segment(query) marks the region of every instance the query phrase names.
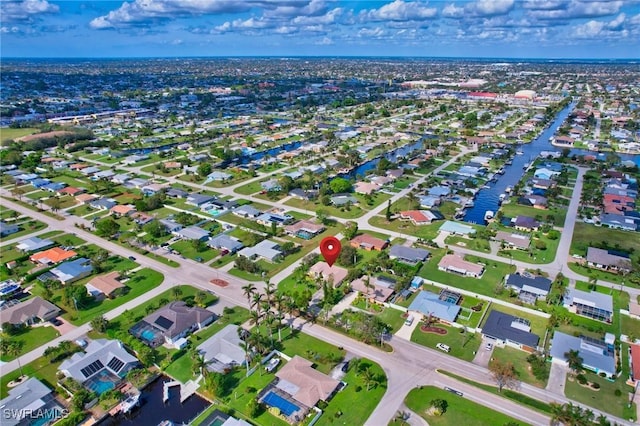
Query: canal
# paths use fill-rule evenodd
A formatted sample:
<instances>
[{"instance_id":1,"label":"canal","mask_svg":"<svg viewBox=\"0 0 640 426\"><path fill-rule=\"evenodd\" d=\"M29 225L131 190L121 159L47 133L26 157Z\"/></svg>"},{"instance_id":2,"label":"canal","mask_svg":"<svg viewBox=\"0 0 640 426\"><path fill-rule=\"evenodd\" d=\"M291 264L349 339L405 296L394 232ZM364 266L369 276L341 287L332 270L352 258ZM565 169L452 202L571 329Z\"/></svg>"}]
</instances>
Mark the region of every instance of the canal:
<instances>
[{"instance_id":1,"label":"canal","mask_svg":"<svg viewBox=\"0 0 640 426\"><path fill-rule=\"evenodd\" d=\"M558 113L551 125L544 129L541 134L530 143L519 145L517 150L522 152L522 155L515 155L512 166L504 166L505 173L498 178L497 182L490 184L490 188L480 189L474 202L474 207L466 210L464 221L472 223L484 224L484 216L486 211L489 210L495 213L499 207L499 197L509 186L513 188L523 176L524 166L532 161L539 155L541 151L560 151L560 149L553 146L549 140L555 133L576 105L572 103Z\"/></svg>"}]
</instances>

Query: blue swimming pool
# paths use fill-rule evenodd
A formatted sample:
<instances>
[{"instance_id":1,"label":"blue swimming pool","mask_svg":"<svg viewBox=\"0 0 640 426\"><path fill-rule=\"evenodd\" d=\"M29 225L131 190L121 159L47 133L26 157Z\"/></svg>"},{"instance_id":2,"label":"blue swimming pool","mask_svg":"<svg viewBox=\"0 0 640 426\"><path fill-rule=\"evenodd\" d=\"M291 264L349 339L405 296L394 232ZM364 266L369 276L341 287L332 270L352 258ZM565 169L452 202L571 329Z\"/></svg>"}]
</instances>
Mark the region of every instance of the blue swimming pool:
<instances>
[{"instance_id":1,"label":"blue swimming pool","mask_svg":"<svg viewBox=\"0 0 640 426\"><path fill-rule=\"evenodd\" d=\"M298 406L288 401L272 391L271 391L263 398L263 402L270 406L276 407L287 417L299 410Z\"/></svg>"},{"instance_id":2,"label":"blue swimming pool","mask_svg":"<svg viewBox=\"0 0 640 426\"><path fill-rule=\"evenodd\" d=\"M154 333L154 331L147 329L146 329L142 331L141 336L144 339L148 341L152 341L155 339L156 335L156 333Z\"/></svg>"},{"instance_id":3,"label":"blue swimming pool","mask_svg":"<svg viewBox=\"0 0 640 426\"><path fill-rule=\"evenodd\" d=\"M86 382L85 383L86 387L94 391L99 395L109 390L114 389L119 379L113 375L105 369L98 373Z\"/></svg>"}]
</instances>

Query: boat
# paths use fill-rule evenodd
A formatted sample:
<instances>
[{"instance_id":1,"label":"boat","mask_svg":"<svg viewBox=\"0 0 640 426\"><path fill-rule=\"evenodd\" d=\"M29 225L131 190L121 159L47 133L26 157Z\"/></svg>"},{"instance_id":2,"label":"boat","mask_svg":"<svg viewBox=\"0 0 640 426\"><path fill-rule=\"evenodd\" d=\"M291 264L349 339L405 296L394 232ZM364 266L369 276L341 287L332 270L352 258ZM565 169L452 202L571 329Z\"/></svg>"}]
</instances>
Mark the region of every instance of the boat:
<instances>
[{"instance_id":1,"label":"boat","mask_svg":"<svg viewBox=\"0 0 640 426\"><path fill-rule=\"evenodd\" d=\"M120 408L122 413L127 413L134 407L138 405L139 405L139 399L140 395L139 393L137 394L131 395L123 401L120 404Z\"/></svg>"},{"instance_id":2,"label":"boat","mask_svg":"<svg viewBox=\"0 0 640 426\"><path fill-rule=\"evenodd\" d=\"M506 171L502 168L500 168L497 172L497 174L503 175L505 172Z\"/></svg>"},{"instance_id":3,"label":"boat","mask_svg":"<svg viewBox=\"0 0 640 426\"><path fill-rule=\"evenodd\" d=\"M511 194L512 188L511 186L507 186L506 190L505 188L505 193L509 194L510 192Z\"/></svg>"},{"instance_id":4,"label":"boat","mask_svg":"<svg viewBox=\"0 0 640 426\"><path fill-rule=\"evenodd\" d=\"M527 170L526 169L530 166L530 163L526 163L523 165L523 169Z\"/></svg>"},{"instance_id":5,"label":"boat","mask_svg":"<svg viewBox=\"0 0 640 426\"><path fill-rule=\"evenodd\" d=\"M493 211L487 210L485 213L484 218L485 222L488 222L493 219L494 215Z\"/></svg>"},{"instance_id":6,"label":"boat","mask_svg":"<svg viewBox=\"0 0 640 426\"><path fill-rule=\"evenodd\" d=\"M517 152L516 150L516 155L523 155L524 153L523 151L519 150Z\"/></svg>"},{"instance_id":7,"label":"boat","mask_svg":"<svg viewBox=\"0 0 640 426\"><path fill-rule=\"evenodd\" d=\"M503 193L499 195L499 199L498 204L501 205L503 203L507 196L505 193Z\"/></svg>"},{"instance_id":8,"label":"boat","mask_svg":"<svg viewBox=\"0 0 640 426\"><path fill-rule=\"evenodd\" d=\"M470 200L466 201L463 207L464 208L470 208L474 207L474 202L471 198Z\"/></svg>"},{"instance_id":9,"label":"boat","mask_svg":"<svg viewBox=\"0 0 640 426\"><path fill-rule=\"evenodd\" d=\"M512 165L513 163L514 162L510 159L506 161L505 164L508 165Z\"/></svg>"}]
</instances>

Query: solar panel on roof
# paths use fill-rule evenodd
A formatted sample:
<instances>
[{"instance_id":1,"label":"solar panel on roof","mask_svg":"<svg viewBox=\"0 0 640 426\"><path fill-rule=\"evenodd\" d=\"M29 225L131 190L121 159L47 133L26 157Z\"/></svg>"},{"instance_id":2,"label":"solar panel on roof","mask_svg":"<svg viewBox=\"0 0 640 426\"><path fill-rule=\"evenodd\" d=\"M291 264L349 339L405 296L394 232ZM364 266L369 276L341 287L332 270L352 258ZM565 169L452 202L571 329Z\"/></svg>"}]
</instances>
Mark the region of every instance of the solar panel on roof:
<instances>
[{"instance_id":1,"label":"solar panel on roof","mask_svg":"<svg viewBox=\"0 0 640 426\"><path fill-rule=\"evenodd\" d=\"M107 367L109 368L113 371L117 373L119 372L124 365L124 362L119 359L120 358L114 357L108 362Z\"/></svg>"},{"instance_id":2,"label":"solar panel on roof","mask_svg":"<svg viewBox=\"0 0 640 426\"><path fill-rule=\"evenodd\" d=\"M174 323L173 322L167 318L163 316L159 316L155 321L155 325L156 324L167 331Z\"/></svg>"},{"instance_id":3,"label":"solar panel on roof","mask_svg":"<svg viewBox=\"0 0 640 426\"><path fill-rule=\"evenodd\" d=\"M81 369L81 373L83 374L85 378L87 378L104 368L104 366L100 360L96 360L90 364L85 367Z\"/></svg>"}]
</instances>

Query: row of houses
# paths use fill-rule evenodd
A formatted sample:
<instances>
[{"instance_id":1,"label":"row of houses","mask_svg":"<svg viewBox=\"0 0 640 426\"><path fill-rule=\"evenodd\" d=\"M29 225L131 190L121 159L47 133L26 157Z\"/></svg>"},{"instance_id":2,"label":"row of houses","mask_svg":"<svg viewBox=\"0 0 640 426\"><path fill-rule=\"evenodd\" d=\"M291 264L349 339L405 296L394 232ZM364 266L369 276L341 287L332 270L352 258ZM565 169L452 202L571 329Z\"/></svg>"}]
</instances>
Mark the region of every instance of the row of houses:
<instances>
[{"instance_id":1,"label":"row of houses","mask_svg":"<svg viewBox=\"0 0 640 426\"><path fill-rule=\"evenodd\" d=\"M607 171L604 175L609 177L604 181L603 200L603 210L600 216L600 223L613 228L631 231L640 231L640 212L637 211L638 186L636 181L621 173L613 171Z\"/></svg>"}]
</instances>

